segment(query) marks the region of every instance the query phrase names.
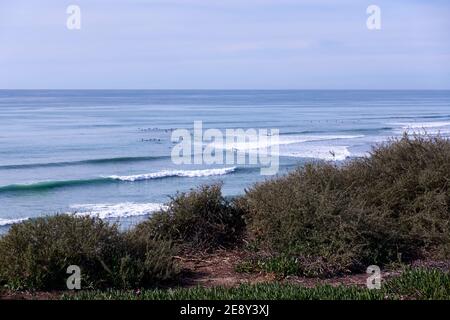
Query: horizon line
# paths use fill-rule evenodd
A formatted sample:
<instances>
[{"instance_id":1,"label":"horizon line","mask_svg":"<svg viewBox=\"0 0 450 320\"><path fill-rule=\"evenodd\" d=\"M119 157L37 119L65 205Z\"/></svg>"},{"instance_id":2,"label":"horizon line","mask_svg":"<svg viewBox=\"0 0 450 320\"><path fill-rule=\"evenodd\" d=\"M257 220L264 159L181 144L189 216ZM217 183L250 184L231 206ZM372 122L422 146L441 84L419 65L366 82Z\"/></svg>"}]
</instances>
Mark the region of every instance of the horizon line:
<instances>
[{"instance_id":1,"label":"horizon line","mask_svg":"<svg viewBox=\"0 0 450 320\"><path fill-rule=\"evenodd\" d=\"M450 91L450 88L427 89L425 88L416 89L410 88L389 89L375 88L355 89L353 88L343 89L344 88L336 89L323 89L315 88L305 89L299 88L267 89L256 88L248 89L236 89L214 88L204 88L200 89L184 88L180 89L180 88L133 88L12 88L0 88L0 91Z\"/></svg>"}]
</instances>

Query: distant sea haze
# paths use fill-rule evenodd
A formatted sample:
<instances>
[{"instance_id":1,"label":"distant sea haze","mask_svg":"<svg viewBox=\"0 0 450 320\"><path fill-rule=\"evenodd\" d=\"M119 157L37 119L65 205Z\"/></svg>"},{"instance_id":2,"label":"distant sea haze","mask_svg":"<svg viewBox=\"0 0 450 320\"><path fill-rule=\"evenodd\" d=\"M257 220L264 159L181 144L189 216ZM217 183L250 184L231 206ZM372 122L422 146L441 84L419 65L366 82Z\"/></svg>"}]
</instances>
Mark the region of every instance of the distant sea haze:
<instances>
[{"instance_id":1,"label":"distant sea haze","mask_svg":"<svg viewBox=\"0 0 450 320\"><path fill-rule=\"evenodd\" d=\"M268 178L261 175L258 165L175 165L171 159L171 131L182 128L192 130L194 121L202 121L204 127L222 130L234 128L274 128L280 130L279 145L280 175L309 161L344 161L349 158L367 155L373 145L401 135L406 131L450 136L450 91L286 91L148 90L44 90L28 91L0 90L0 208L0 232L5 232L12 224L34 217L72 212L81 215L91 215L112 221L117 221L125 228L145 218L161 208L178 191L186 191L199 185L222 181L225 196L236 196L254 183ZM229 146L223 145L224 152Z\"/></svg>"}]
</instances>

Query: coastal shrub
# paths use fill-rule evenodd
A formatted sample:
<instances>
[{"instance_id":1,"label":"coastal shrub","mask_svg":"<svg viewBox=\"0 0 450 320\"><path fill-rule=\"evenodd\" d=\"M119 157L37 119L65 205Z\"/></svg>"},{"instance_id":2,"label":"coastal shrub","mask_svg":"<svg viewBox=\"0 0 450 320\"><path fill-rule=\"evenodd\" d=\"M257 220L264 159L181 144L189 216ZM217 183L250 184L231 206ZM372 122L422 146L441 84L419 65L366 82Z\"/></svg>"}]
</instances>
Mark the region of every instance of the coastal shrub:
<instances>
[{"instance_id":1,"label":"coastal shrub","mask_svg":"<svg viewBox=\"0 0 450 320\"><path fill-rule=\"evenodd\" d=\"M81 270L81 288L125 288L139 286L150 286L165 280L171 279L176 273L176 267L173 262L170 243L160 241L136 239L126 234L119 233L116 225L111 225L97 218L81 217L70 215L59 215L29 220L12 226L8 233L0 239L0 280L11 288L16 289L66 289L67 269L69 265L78 265Z\"/></svg>"},{"instance_id":2,"label":"coastal shrub","mask_svg":"<svg viewBox=\"0 0 450 320\"><path fill-rule=\"evenodd\" d=\"M147 220L137 225L132 232L138 236L150 238L159 238L172 241L177 244L183 249L193 249L210 250L222 247L228 247L233 246L239 243L245 228L242 210L231 201L224 198L221 191L221 184L215 184L202 186L187 193L180 193L173 197L168 204L167 208L155 213Z\"/></svg>"},{"instance_id":3,"label":"coastal shrub","mask_svg":"<svg viewBox=\"0 0 450 320\"><path fill-rule=\"evenodd\" d=\"M171 242L166 240L145 238L139 237L136 238L132 232L128 232L124 234L124 250L120 262L118 275L121 277L118 280L118 286L124 288L124 287L131 288L155 286L163 282L176 280L180 270L178 265L174 262L174 256L176 252Z\"/></svg>"},{"instance_id":4,"label":"coastal shrub","mask_svg":"<svg viewBox=\"0 0 450 320\"><path fill-rule=\"evenodd\" d=\"M405 135L401 138L376 146L368 157L352 160L340 165L322 162L308 164L287 175L257 184L248 190L244 198L246 203L249 236L262 252L270 253L271 257L290 256L298 262L299 273L308 275L313 274L331 275L342 272L361 270L371 264L383 264L393 262L407 262L427 254L444 256L448 255L450 244L450 141L444 137L414 136Z\"/></svg>"}]
</instances>

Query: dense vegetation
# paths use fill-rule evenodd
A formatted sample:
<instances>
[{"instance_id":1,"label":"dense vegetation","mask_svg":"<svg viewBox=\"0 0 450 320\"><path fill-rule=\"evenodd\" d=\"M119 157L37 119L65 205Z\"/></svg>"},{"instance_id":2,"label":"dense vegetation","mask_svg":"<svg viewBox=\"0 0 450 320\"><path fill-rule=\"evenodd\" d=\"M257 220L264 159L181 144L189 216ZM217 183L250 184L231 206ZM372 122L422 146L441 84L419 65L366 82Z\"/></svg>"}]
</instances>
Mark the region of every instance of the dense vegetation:
<instances>
[{"instance_id":1,"label":"dense vegetation","mask_svg":"<svg viewBox=\"0 0 450 320\"><path fill-rule=\"evenodd\" d=\"M183 252L211 251L216 249L240 246L252 253L252 257L236 266L236 270L243 272L271 272L281 275L332 276L338 274L364 270L371 264L383 265L400 262L407 263L419 258L446 259L450 252L450 140L441 137L405 136L375 147L369 157L350 160L342 164L320 162L308 164L288 174L254 185L242 197L229 201L222 196L220 185L203 186L190 192L178 194L169 202L168 206L128 232L120 233L115 225L110 225L96 218L79 217L62 215L36 219L14 225L6 235L0 239L0 282L11 288L34 289L56 289L65 287L68 265L79 265L83 273L83 288L126 288L151 287L167 280L176 280L178 269L173 257ZM377 298L379 293L370 293L362 289L321 287L313 290L301 290L273 285L245 286L235 289L199 289L167 291L146 291L148 298L193 297L290 297L352 297ZM437 292L438 282L448 283L448 275L415 272L389 284L389 290L412 288L417 280L426 292L417 298L449 296L448 288ZM415 290L406 294L414 297Z\"/></svg>"},{"instance_id":2,"label":"dense vegetation","mask_svg":"<svg viewBox=\"0 0 450 320\"><path fill-rule=\"evenodd\" d=\"M248 285L248 284L233 288L218 287L210 288L203 288L199 287L185 289L181 288L166 290L144 290L140 292L111 290L107 291L86 291L73 295L64 295L63 299L96 299L107 300L111 299L118 300L189 300L193 299L238 300L248 299L253 300L315 300L319 299L326 300L372 300L395 299L441 299L445 300L450 298L450 275L436 270L427 270L417 269L405 271L401 276L386 281L380 290L371 290L363 287L349 286L340 286L320 285L313 288L308 288L290 284L271 283Z\"/></svg>"},{"instance_id":3,"label":"dense vegetation","mask_svg":"<svg viewBox=\"0 0 450 320\"><path fill-rule=\"evenodd\" d=\"M221 188L220 184L202 186L188 193L180 193L169 202L167 208L160 211L152 215L150 219L136 226L133 233L141 237L158 238L166 239L173 242L183 249L193 250L211 250L223 247L228 247L236 245L242 238L245 227L243 212L234 203L227 200L222 196Z\"/></svg>"},{"instance_id":4,"label":"dense vegetation","mask_svg":"<svg viewBox=\"0 0 450 320\"><path fill-rule=\"evenodd\" d=\"M381 265L394 262L407 262L423 256L446 257L450 247L450 140L438 137L411 137L405 136L401 139L389 142L375 148L370 157L352 160L343 165L324 163L309 164L283 177L257 184L248 190L243 200L246 210L248 235L258 250L267 256L261 266L270 268L284 266L291 272L307 275L331 275L342 272L361 270L372 264Z\"/></svg>"},{"instance_id":5,"label":"dense vegetation","mask_svg":"<svg viewBox=\"0 0 450 320\"><path fill-rule=\"evenodd\" d=\"M144 285L151 286L175 276L177 270L172 257L173 253L170 243L163 241L138 239L127 233L120 233L115 225L110 225L97 218L81 217L66 215L57 216L35 219L14 225L10 230L8 234L0 239L0 282L6 283L11 289L66 289L67 269L70 265L77 265L81 268L83 288L131 288Z\"/></svg>"}]
</instances>

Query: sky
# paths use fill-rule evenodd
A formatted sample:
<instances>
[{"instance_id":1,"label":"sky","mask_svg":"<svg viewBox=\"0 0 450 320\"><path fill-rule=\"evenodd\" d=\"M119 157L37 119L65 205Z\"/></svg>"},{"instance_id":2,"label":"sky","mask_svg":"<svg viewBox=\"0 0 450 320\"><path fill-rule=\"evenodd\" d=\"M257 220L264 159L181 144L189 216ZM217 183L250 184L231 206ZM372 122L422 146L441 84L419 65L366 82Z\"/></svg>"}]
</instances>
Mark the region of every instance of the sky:
<instances>
[{"instance_id":1,"label":"sky","mask_svg":"<svg viewBox=\"0 0 450 320\"><path fill-rule=\"evenodd\" d=\"M450 89L450 1L438 0L213 0L0 0L0 88L7 89ZM381 11L381 30L369 30L365 24L369 16L366 11L368 5L377 5ZM69 15L66 11L69 5L78 5L81 11L81 30L69 30L66 25Z\"/></svg>"}]
</instances>

